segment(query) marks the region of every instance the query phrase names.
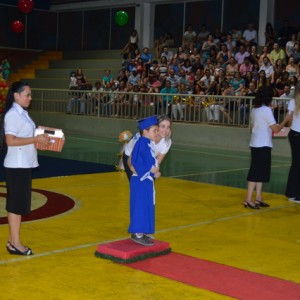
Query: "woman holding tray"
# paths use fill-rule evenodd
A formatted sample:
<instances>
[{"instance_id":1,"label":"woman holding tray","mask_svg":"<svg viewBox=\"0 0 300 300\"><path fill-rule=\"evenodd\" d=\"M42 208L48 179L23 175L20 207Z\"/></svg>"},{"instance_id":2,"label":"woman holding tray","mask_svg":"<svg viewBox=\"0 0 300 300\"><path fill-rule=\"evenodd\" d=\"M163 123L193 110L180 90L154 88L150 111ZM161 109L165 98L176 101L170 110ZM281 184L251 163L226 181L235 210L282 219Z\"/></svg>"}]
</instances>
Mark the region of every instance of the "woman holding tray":
<instances>
[{"instance_id":1,"label":"woman holding tray","mask_svg":"<svg viewBox=\"0 0 300 300\"><path fill-rule=\"evenodd\" d=\"M49 137L45 134L34 136L36 126L28 114L27 110L32 99L31 90L28 84L23 82L14 82L9 89L7 96L5 109L3 114L1 143L7 151L4 159L5 177L7 189L6 209L8 214L9 238L6 246L7 250L10 254L21 255L33 255L32 250L21 242L20 235L21 220L22 216L30 213L31 205L31 191L32 183L31 174L32 168L38 167L37 152L35 144L40 144L45 145L50 143Z\"/></svg>"}]
</instances>

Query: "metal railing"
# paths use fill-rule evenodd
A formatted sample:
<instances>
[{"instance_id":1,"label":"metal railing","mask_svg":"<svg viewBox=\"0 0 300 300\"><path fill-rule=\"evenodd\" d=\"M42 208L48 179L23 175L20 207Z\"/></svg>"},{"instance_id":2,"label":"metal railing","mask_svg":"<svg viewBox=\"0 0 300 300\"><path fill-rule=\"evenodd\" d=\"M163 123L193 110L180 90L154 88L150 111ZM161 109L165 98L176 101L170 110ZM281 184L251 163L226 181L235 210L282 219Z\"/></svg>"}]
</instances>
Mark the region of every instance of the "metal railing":
<instances>
[{"instance_id":1,"label":"metal railing","mask_svg":"<svg viewBox=\"0 0 300 300\"><path fill-rule=\"evenodd\" d=\"M126 92L112 91L114 92L97 92L81 90L32 89L33 99L30 109L34 111L47 112L77 114L98 117L110 117L132 119L139 119L156 114L168 114L173 121L195 123L205 123L219 125L242 126L249 126L250 120L249 121L253 98L240 96L217 96L213 95L175 94L146 93ZM290 99L274 98L273 102L275 119L280 123L287 111L287 103Z\"/></svg>"}]
</instances>

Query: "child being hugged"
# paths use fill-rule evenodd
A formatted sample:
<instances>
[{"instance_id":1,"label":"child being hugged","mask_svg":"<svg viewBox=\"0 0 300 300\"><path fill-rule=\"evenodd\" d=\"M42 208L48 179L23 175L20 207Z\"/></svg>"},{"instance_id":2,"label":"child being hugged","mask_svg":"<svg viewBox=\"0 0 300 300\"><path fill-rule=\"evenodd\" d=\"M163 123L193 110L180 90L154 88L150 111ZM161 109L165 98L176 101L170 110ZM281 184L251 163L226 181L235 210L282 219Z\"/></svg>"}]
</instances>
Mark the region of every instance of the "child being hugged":
<instances>
[{"instance_id":1,"label":"child being hugged","mask_svg":"<svg viewBox=\"0 0 300 300\"><path fill-rule=\"evenodd\" d=\"M158 132L158 121L157 116L152 116L138 121L141 134L141 136L134 146L131 157L131 163L135 171L130 180L130 223L128 231L131 235L132 240L137 243L146 246L152 246L153 243L148 235L155 233L155 195L154 178L159 178L160 174L157 161L153 148L152 150L151 142L156 140Z\"/></svg>"}]
</instances>

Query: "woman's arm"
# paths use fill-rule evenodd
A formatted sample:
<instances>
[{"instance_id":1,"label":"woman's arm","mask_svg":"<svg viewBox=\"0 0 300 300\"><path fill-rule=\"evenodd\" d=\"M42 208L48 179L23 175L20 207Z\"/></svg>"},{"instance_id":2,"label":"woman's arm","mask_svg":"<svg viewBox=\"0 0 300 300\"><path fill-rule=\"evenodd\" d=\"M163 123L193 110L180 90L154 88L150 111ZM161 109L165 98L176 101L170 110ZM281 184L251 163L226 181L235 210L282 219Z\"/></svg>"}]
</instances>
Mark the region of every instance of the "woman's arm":
<instances>
[{"instance_id":1,"label":"woman's arm","mask_svg":"<svg viewBox=\"0 0 300 300\"><path fill-rule=\"evenodd\" d=\"M38 143L41 144L45 145L49 143L50 141L50 139L48 135L46 134L39 135L35 137L31 137L25 138L17 137L13 135L9 134L7 134L6 137L6 142L7 146L21 146Z\"/></svg>"},{"instance_id":2,"label":"woman's arm","mask_svg":"<svg viewBox=\"0 0 300 300\"><path fill-rule=\"evenodd\" d=\"M280 124L274 124L270 126L270 127L274 133L276 133L280 132L285 125L290 122L291 122L293 114L294 113L289 113L291 114L287 114L284 119Z\"/></svg>"}]
</instances>

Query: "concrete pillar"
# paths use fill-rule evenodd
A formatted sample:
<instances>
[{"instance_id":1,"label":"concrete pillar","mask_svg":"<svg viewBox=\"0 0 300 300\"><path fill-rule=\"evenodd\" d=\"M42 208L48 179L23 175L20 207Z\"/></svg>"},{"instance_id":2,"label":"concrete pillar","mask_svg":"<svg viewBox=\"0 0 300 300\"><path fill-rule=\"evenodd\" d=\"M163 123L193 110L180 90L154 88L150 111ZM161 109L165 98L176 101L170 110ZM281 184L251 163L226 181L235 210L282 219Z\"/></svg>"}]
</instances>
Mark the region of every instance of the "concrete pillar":
<instances>
[{"instance_id":1,"label":"concrete pillar","mask_svg":"<svg viewBox=\"0 0 300 300\"><path fill-rule=\"evenodd\" d=\"M265 31L265 27L268 22L272 24L274 27L274 18L275 4L275 0L260 0L259 19L258 38L258 45L260 46L264 46L265 42L265 37L264 35Z\"/></svg>"},{"instance_id":2,"label":"concrete pillar","mask_svg":"<svg viewBox=\"0 0 300 300\"><path fill-rule=\"evenodd\" d=\"M154 19L155 15L154 4L152 3L138 3L140 4L136 4L135 13L135 27L137 30L139 34L139 48L147 47L151 48L153 44L154 28Z\"/></svg>"}]
</instances>

